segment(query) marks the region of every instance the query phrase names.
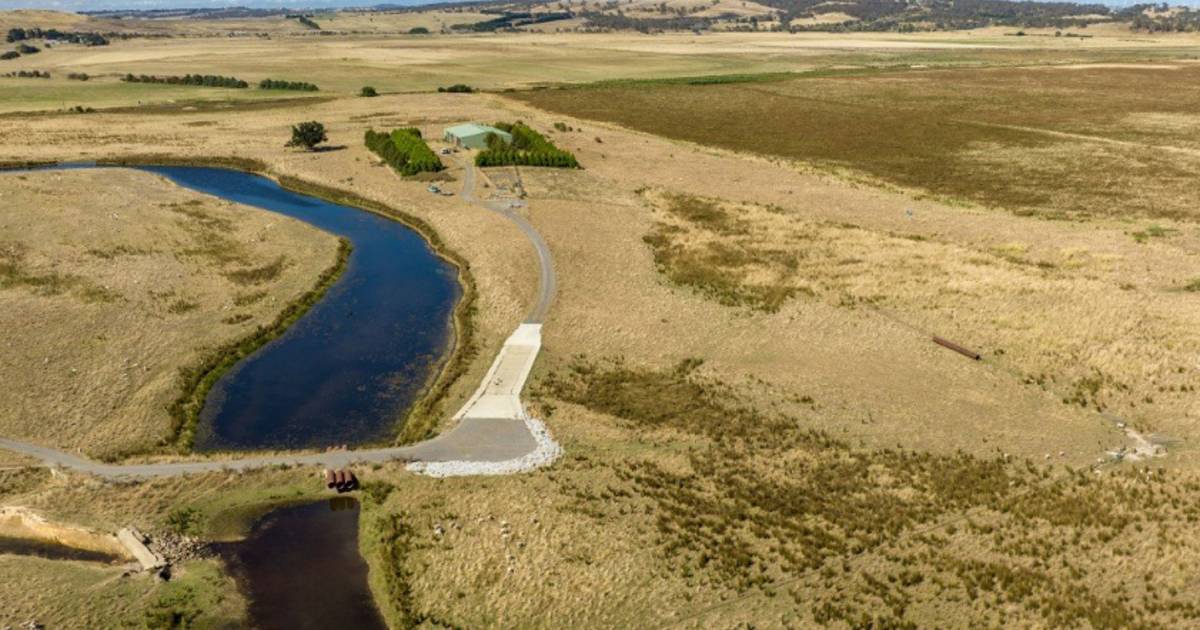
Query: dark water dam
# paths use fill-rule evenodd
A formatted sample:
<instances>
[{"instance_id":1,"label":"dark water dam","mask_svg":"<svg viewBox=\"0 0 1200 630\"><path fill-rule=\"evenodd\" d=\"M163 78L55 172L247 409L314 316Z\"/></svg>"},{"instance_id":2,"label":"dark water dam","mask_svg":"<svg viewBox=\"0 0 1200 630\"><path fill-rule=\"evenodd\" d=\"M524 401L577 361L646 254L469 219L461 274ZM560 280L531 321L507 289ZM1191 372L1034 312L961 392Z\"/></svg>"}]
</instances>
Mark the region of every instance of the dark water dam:
<instances>
[{"instance_id":1,"label":"dark water dam","mask_svg":"<svg viewBox=\"0 0 1200 630\"><path fill-rule=\"evenodd\" d=\"M200 416L195 443L197 450L290 449L382 441L395 433L397 421L418 398L452 340L452 311L460 293L455 268L437 255L419 234L398 222L365 211L286 190L270 179L238 171L192 167L143 167L186 188L292 217L349 240L354 250L341 277L315 306L278 338L263 347L222 376L210 392Z\"/></svg>"},{"instance_id":2,"label":"dark water dam","mask_svg":"<svg viewBox=\"0 0 1200 630\"><path fill-rule=\"evenodd\" d=\"M453 339L452 311L460 295L456 269L438 256L418 233L399 223L363 210L288 191L266 177L230 170L194 167L140 167L192 190L289 216L349 240L354 249L341 276L316 305L281 335L226 372L213 387L201 412L195 445L198 450L286 449L362 443L386 439L397 430L397 422L418 398ZM220 553L249 596L251 622L255 628L306 629L363 629L386 628L367 585L367 565L357 550L359 505L354 499L342 498L276 509L258 521L246 541L217 546ZM0 538L0 552L106 562L109 557L60 546ZM297 250L293 258L311 255Z\"/></svg>"},{"instance_id":3,"label":"dark water dam","mask_svg":"<svg viewBox=\"0 0 1200 630\"><path fill-rule=\"evenodd\" d=\"M437 255L420 235L400 223L368 212L288 191L267 178L235 171L186 167L145 167L187 188L292 217L349 240L354 249L340 278L308 312L280 336L224 374L209 393L197 427L196 447L201 450L320 447L383 440L395 432L397 421L417 399L453 338L452 311L460 293L455 268ZM357 549L359 503L343 498L274 510L261 518L246 541L221 547L221 554L248 595L252 626L270 629L385 628L367 583L367 566Z\"/></svg>"},{"instance_id":4,"label":"dark water dam","mask_svg":"<svg viewBox=\"0 0 1200 630\"><path fill-rule=\"evenodd\" d=\"M261 629L299 630L354 629L370 630L386 628L367 585L367 567L358 550L359 503L353 499L343 497L274 510L258 521L245 541L221 545L218 550L239 582L243 584L250 602L249 613L252 626Z\"/></svg>"}]
</instances>

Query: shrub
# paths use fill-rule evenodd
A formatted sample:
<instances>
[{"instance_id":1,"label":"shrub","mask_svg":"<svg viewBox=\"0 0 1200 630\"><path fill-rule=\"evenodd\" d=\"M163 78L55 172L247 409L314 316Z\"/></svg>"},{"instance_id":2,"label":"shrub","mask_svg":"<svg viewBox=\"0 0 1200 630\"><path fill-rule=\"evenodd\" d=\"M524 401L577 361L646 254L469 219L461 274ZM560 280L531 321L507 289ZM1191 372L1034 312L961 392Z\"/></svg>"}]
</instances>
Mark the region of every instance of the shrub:
<instances>
[{"instance_id":1,"label":"shrub","mask_svg":"<svg viewBox=\"0 0 1200 630\"><path fill-rule=\"evenodd\" d=\"M430 34L429 28L423 27L414 27L409 30L407 34L414 35L419 35Z\"/></svg>"},{"instance_id":2,"label":"shrub","mask_svg":"<svg viewBox=\"0 0 1200 630\"><path fill-rule=\"evenodd\" d=\"M468 85L459 83L461 84L456 84L446 87L439 87L437 92L452 93L472 93L476 91L475 89Z\"/></svg>"},{"instance_id":3,"label":"shrub","mask_svg":"<svg viewBox=\"0 0 1200 630\"><path fill-rule=\"evenodd\" d=\"M299 146L311 151L316 145L327 140L325 129L322 123L315 121L309 121L300 123L292 127L292 135L291 139L285 146L292 147Z\"/></svg>"},{"instance_id":4,"label":"shrub","mask_svg":"<svg viewBox=\"0 0 1200 630\"><path fill-rule=\"evenodd\" d=\"M30 71L22 70L20 71L7 73L2 76L13 78L44 78L48 79L51 78L50 73L44 71L34 70Z\"/></svg>"},{"instance_id":5,"label":"shrub","mask_svg":"<svg viewBox=\"0 0 1200 630\"><path fill-rule=\"evenodd\" d=\"M436 172L444 169L444 165L423 140L419 130L414 128L396 129L389 134L368 130L365 134L364 141L368 149L380 156L383 160L398 172L405 176L411 176L421 172Z\"/></svg>"},{"instance_id":6,"label":"shrub","mask_svg":"<svg viewBox=\"0 0 1200 630\"><path fill-rule=\"evenodd\" d=\"M49 29L31 28L27 29L19 28L12 28L7 31L7 42L11 43L31 39L41 39L74 43L79 43L89 46L107 45L109 41L97 32L68 32Z\"/></svg>"},{"instance_id":7,"label":"shrub","mask_svg":"<svg viewBox=\"0 0 1200 630\"><path fill-rule=\"evenodd\" d=\"M206 87L219 87L241 89L247 88L249 84L242 80L230 76L190 74L182 76L162 76L126 74L121 81L136 83L146 83L201 86Z\"/></svg>"},{"instance_id":8,"label":"shrub","mask_svg":"<svg viewBox=\"0 0 1200 630\"><path fill-rule=\"evenodd\" d=\"M361 88L360 93L360 97L374 97L378 96L378 93L374 87L370 86L365 86Z\"/></svg>"},{"instance_id":9,"label":"shrub","mask_svg":"<svg viewBox=\"0 0 1200 630\"><path fill-rule=\"evenodd\" d=\"M41 50L34 46L23 43L17 46L17 52L25 55L38 53Z\"/></svg>"},{"instance_id":10,"label":"shrub","mask_svg":"<svg viewBox=\"0 0 1200 630\"><path fill-rule=\"evenodd\" d=\"M319 91L319 87L314 84L306 82L290 81L270 79L263 79L258 85L259 89L270 89L300 91Z\"/></svg>"},{"instance_id":11,"label":"shrub","mask_svg":"<svg viewBox=\"0 0 1200 630\"><path fill-rule=\"evenodd\" d=\"M7 51L0 55L0 60L8 60L20 57L20 53L13 51Z\"/></svg>"},{"instance_id":12,"label":"shrub","mask_svg":"<svg viewBox=\"0 0 1200 630\"><path fill-rule=\"evenodd\" d=\"M68 73L67 78L71 80L88 81L91 77L86 73Z\"/></svg>"},{"instance_id":13,"label":"shrub","mask_svg":"<svg viewBox=\"0 0 1200 630\"><path fill-rule=\"evenodd\" d=\"M513 165L539 166L565 168L578 168L579 165L574 155L555 146L540 134L520 121L514 124L496 123L495 127L511 134L512 138L511 144L507 144L497 136L493 135L488 138L488 148L476 155L476 165L483 167L490 166Z\"/></svg>"},{"instance_id":14,"label":"shrub","mask_svg":"<svg viewBox=\"0 0 1200 630\"><path fill-rule=\"evenodd\" d=\"M203 514L197 509L193 507L181 507L174 510L168 514L167 520L167 524L170 529L176 533L181 534L201 534L200 527L203 521Z\"/></svg>"},{"instance_id":15,"label":"shrub","mask_svg":"<svg viewBox=\"0 0 1200 630\"><path fill-rule=\"evenodd\" d=\"M195 589L189 585L184 585L164 590L157 600L150 604L145 611L145 626L152 629L170 629L191 628L195 622L203 613L203 609L196 601Z\"/></svg>"}]
</instances>

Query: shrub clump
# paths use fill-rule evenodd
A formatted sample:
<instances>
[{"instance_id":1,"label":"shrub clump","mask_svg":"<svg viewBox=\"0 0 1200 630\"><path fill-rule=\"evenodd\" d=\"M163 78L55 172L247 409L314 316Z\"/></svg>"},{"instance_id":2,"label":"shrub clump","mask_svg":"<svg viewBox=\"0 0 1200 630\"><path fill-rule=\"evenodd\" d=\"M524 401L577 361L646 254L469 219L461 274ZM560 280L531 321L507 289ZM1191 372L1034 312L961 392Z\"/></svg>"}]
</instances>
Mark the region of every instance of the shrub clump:
<instances>
[{"instance_id":1,"label":"shrub clump","mask_svg":"<svg viewBox=\"0 0 1200 630\"><path fill-rule=\"evenodd\" d=\"M475 89L468 85L459 83L461 84L456 84L446 87L439 87L437 92L446 93L472 93L476 91Z\"/></svg>"},{"instance_id":2,"label":"shrub clump","mask_svg":"<svg viewBox=\"0 0 1200 630\"><path fill-rule=\"evenodd\" d=\"M3 76L11 78L43 78L48 79L52 77L49 72L34 70L30 71L22 70L15 72L10 72L3 75Z\"/></svg>"},{"instance_id":3,"label":"shrub clump","mask_svg":"<svg viewBox=\"0 0 1200 630\"><path fill-rule=\"evenodd\" d=\"M260 81L258 85L259 89L291 90L292 91L307 91L312 92L319 91L319 87L314 84L306 82L279 80L267 78Z\"/></svg>"},{"instance_id":4,"label":"shrub clump","mask_svg":"<svg viewBox=\"0 0 1200 630\"><path fill-rule=\"evenodd\" d=\"M56 29L43 29L35 27L33 28L12 28L7 31L6 41L10 43L28 40L42 39L60 42L83 44L87 46L101 46L110 43L103 35L93 32L60 31Z\"/></svg>"},{"instance_id":5,"label":"shrub clump","mask_svg":"<svg viewBox=\"0 0 1200 630\"><path fill-rule=\"evenodd\" d=\"M180 76L163 76L126 74L121 81L135 83L146 83L201 86L206 87L218 87L240 89L246 88L250 85L246 81L229 76L191 74Z\"/></svg>"},{"instance_id":6,"label":"shrub clump","mask_svg":"<svg viewBox=\"0 0 1200 630\"><path fill-rule=\"evenodd\" d=\"M566 168L580 168L574 155L557 147L538 132L521 122L511 124L498 122L493 126L509 133L512 137L512 143L506 143L500 136L492 135L488 137L488 148L476 156L476 165L480 167L510 165L539 166Z\"/></svg>"},{"instance_id":7,"label":"shrub clump","mask_svg":"<svg viewBox=\"0 0 1200 630\"><path fill-rule=\"evenodd\" d=\"M411 176L423 172L437 172L446 168L423 139L419 130L415 128L396 129L390 133L381 133L369 129L365 134L364 140L368 149L378 155L398 172L405 176Z\"/></svg>"}]
</instances>

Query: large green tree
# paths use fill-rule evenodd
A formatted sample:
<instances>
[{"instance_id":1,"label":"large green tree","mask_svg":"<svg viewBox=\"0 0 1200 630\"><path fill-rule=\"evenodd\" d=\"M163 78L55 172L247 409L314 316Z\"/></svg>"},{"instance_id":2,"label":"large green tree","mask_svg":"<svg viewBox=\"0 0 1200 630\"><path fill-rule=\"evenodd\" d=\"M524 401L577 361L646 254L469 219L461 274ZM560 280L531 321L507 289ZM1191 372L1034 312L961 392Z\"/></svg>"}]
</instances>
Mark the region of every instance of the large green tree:
<instances>
[{"instance_id":1,"label":"large green tree","mask_svg":"<svg viewBox=\"0 0 1200 630\"><path fill-rule=\"evenodd\" d=\"M291 147L302 147L310 151L314 149L316 145L327 140L324 124L316 121L308 121L292 126L292 135L291 139L286 146Z\"/></svg>"}]
</instances>

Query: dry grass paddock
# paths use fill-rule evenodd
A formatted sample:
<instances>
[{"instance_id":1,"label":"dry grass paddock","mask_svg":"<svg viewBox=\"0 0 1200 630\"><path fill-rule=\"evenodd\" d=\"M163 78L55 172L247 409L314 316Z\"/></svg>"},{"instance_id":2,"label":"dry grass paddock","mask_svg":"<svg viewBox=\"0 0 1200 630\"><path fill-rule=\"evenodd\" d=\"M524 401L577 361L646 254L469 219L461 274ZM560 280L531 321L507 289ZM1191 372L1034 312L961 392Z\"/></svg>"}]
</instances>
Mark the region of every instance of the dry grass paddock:
<instances>
[{"instance_id":1,"label":"dry grass paddock","mask_svg":"<svg viewBox=\"0 0 1200 630\"><path fill-rule=\"evenodd\" d=\"M1176 419L1186 417L1193 406L1196 386L1190 360L1200 352L1198 311L1190 306L1195 298L1182 288L1197 270L1187 254L1136 246L1128 249L1150 249L1140 256L1156 273L1150 284L1120 267L1114 255L1097 255L1093 249L1079 245L1032 256L1021 240L980 250L935 238L914 238L864 229L854 225L811 221L781 208L733 204L682 195L650 194L649 199L662 218L646 238L662 271L675 283L692 288L724 304L775 313L789 300L817 300L849 312L863 310L902 322L916 335L955 338L979 350L996 370L1061 398L1061 403L1113 414L1153 431L1188 432Z\"/></svg>"},{"instance_id":2,"label":"dry grass paddock","mask_svg":"<svg viewBox=\"0 0 1200 630\"><path fill-rule=\"evenodd\" d=\"M152 174L122 169L93 171L37 171L0 173L5 201L0 248L0 297L5 350L0 377L8 386L0 401L0 430L4 435L103 457L152 449L171 439L167 405L179 395L178 371L198 360L207 349L243 336L274 319L276 314L314 284L319 273L334 263L337 239L293 219L228 203L179 188Z\"/></svg>"},{"instance_id":3,"label":"dry grass paddock","mask_svg":"<svg viewBox=\"0 0 1200 630\"><path fill-rule=\"evenodd\" d=\"M563 33L397 35L411 26L439 26L474 20L473 14L426 12L385 14L341 14L328 25L355 34L318 36L282 17L259 20L242 27L224 20L144 20L94 26L104 32L145 27L153 32L180 34L174 38L115 40L103 47L62 44L36 54L0 62L0 73L33 69L52 73L53 79L0 78L0 112L126 107L168 103L186 107L200 103L306 97L311 93L255 89L254 84L265 78L312 82L320 87L322 95L354 96L367 84L383 93L422 92L457 83L495 91L551 84L706 75L908 66L969 66L1100 63L1139 60L1170 60L1194 53L1194 36L1134 39L1122 36L1021 41L998 34L933 33L898 37L884 33L855 35L762 33L664 34L651 37L629 33L579 35ZM240 78L252 84L248 90L120 82L126 73L159 75L216 74ZM62 20L15 17L0 11L0 22L26 27L41 24L55 25ZM68 80L69 73L87 73L91 78L86 82Z\"/></svg>"},{"instance_id":4,"label":"dry grass paddock","mask_svg":"<svg viewBox=\"0 0 1200 630\"><path fill-rule=\"evenodd\" d=\"M529 200L527 214L554 254L560 289L544 329L545 347L531 380L533 408L565 446L567 457L545 471L503 478L433 479L410 476L396 465L364 470L362 545L379 605L397 628L418 620L462 626L793 626L829 625L1183 627L1194 624L1195 500L1200 494L1189 445L1196 432L1193 296L1198 233L1190 213L1079 212L1067 194L1040 198L1031 214L965 204L952 187L930 195L852 164L831 171L695 143L530 106L574 93L549 90L523 95L394 94L225 110L151 107L83 115L0 116L0 159L53 159L131 155L230 156L264 161L273 172L355 192L418 216L469 262L478 286L479 353L443 405L450 410L472 390L500 342L521 319L537 286L532 250L509 222L379 168L361 143L364 129L416 125L433 138L450 122L522 119L577 155L584 170L520 169ZM504 36L428 41L419 57L412 43L322 42L379 63L345 79L346 88L387 69L396 77L457 71L470 82L499 48L533 43L495 86L571 80L611 77L632 58L639 76L821 67L832 60L1027 64L1077 57L1117 64L1187 40L1086 42L1087 50L1030 51L942 36L891 37ZM148 530L171 527L172 514L194 508L201 529L239 520L260 503L312 496L314 470L269 470L242 477L217 474L125 485L24 471L0 484L0 499L92 526L132 522ZM1137 137L1122 136L1120 119L1076 127L1053 117L1105 69L1039 69L1071 89L1036 123L1046 130L1020 159L972 143L997 137L980 125L956 128L952 186L964 186L985 158L1009 170L1049 149L1078 156L1078 135L1141 143L1178 142L1192 132L1190 113L1120 105ZM915 108L911 134L928 124L932 106L913 92L932 72L829 77L855 103L893 97ZM712 94L755 88L766 104L791 103L809 79L724 86L608 85L637 111L669 92ZM1178 439L1163 459L1086 468L1129 441L1096 406ZM282 150L290 124L322 120L339 150L311 153ZM975 363L929 343L930 331L979 348L987 360ZM210 67L233 75L250 69L216 54ZM329 53L314 72L335 75L341 55ZM704 139L721 138L729 120L719 120ZM63 594L47 585L42 611ZM1066 192L1091 180L1070 178L1059 185ZM955 74L975 87L993 79ZM1152 187L1157 170L1134 173ZM1189 158L1155 157L1189 169ZM167 67L158 51L145 67ZM1164 100L1148 87L1144 103Z\"/></svg>"},{"instance_id":5,"label":"dry grass paddock","mask_svg":"<svg viewBox=\"0 0 1200 630\"><path fill-rule=\"evenodd\" d=\"M527 92L517 98L536 106L578 117L612 122L634 129L723 148L779 157L952 199L1054 217L1107 216L1195 219L1188 190L1200 171L1200 118L1190 103L1196 99L1200 65L1177 63L1156 65L1008 68L981 70L912 70L716 85L622 85Z\"/></svg>"}]
</instances>

